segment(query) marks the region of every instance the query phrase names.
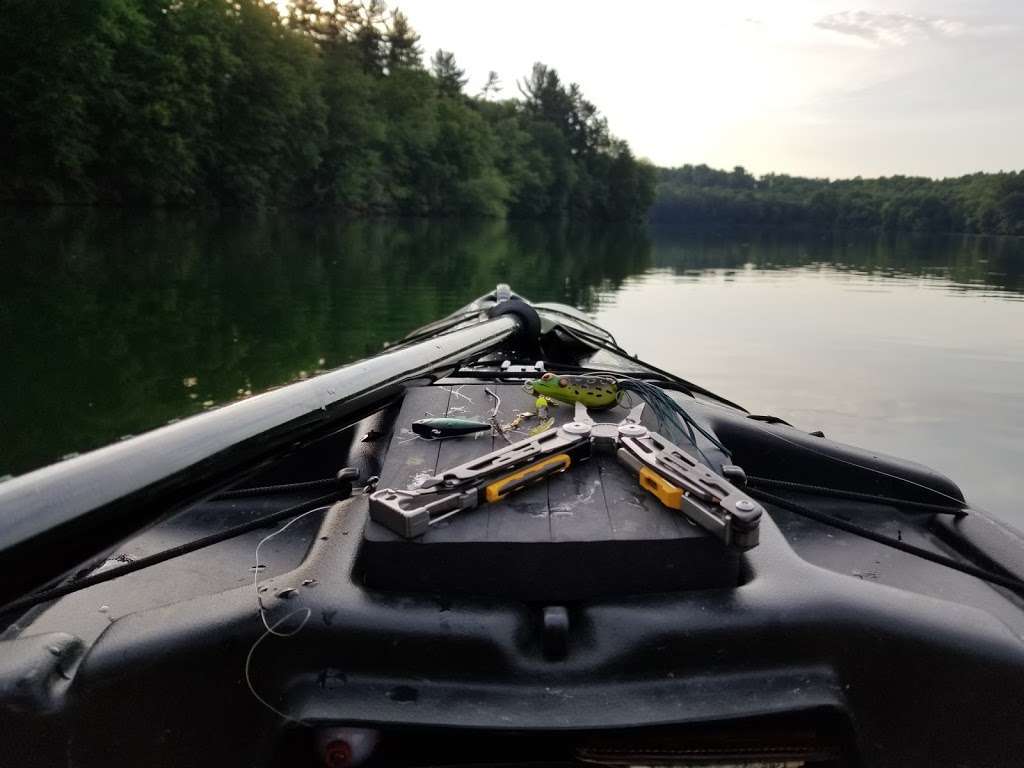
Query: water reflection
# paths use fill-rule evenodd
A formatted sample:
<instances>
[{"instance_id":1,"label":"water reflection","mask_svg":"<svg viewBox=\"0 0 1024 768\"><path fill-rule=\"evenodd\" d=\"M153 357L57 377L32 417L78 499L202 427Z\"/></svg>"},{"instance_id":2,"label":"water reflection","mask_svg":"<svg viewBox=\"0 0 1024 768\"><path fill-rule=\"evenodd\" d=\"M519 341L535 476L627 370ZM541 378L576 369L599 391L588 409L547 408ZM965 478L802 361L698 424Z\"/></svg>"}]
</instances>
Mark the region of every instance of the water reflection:
<instances>
[{"instance_id":1,"label":"water reflection","mask_svg":"<svg viewBox=\"0 0 1024 768\"><path fill-rule=\"evenodd\" d=\"M4 276L0 296L0 349L6 364L0 387L4 404L0 474L21 472L70 452L89 449L216 404L373 353L415 327L445 315L504 280L537 300L561 300L590 309L597 291L614 291L626 277L644 271L650 264L650 243L642 229L581 227L572 223L508 224L504 222L346 221L330 217L288 214L200 216L180 213L145 214L62 208L54 211L7 211L0 218L0 263Z\"/></svg>"},{"instance_id":2,"label":"water reflection","mask_svg":"<svg viewBox=\"0 0 1024 768\"><path fill-rule=\"evenodd\" d=\"M707 281L710 276L819 267L887 279L926 278L949 289L1019 298L1024 288L1022 245L1007 239L759 236L737 239L620 227L595 227L572 223L357 221L301 214L227 215L62 209L0 211L0 348L5 364L0 386L3 445L0 449L0 475L25 471L74 451L83 451L232 399L373 353L385 342L451 311L504 280L531 299L563 301L593 311L613 300L632 277L665 273ZM625 317L609 330L620 333L636 319ZM687 359L669 366L693 376Z\"/></svg>"},{"instance_id":3,"label":"water reflection","mask_svg":"<svg viewBox=\"0 0 1024 768\"><path fill-rule=\"evenodd\" d=\"M659 228L651 231L653 251L652 267L670 270L673 274L697 276L708 270L739 270L749 267L764 271L824 266L843 273L888 279L924 278L937 287L954 291L979 291L1009 299L1021 299L1024 294L1024 242L1021 238L858 233L791 234L763 233L734 238L718 234L698 234Z\"/></svg>"},{"instance_id":4,"label":"water reflection","mask_svg":"<svg viewBox=\"0 0 1024 768\"><path fill-rule=\"evenodd\" d=\"M972 502L1024 526L1019 468L1024 462L1024 304L1021 300L1024 240L1004 239L853 236L802 238L767 236L740 241L653 233L653 267L600 298L597 317L629 351L698 382L755 411L779 416L806 430L823 429L830 438L924 463L957 479Z\"/></svg>"}]
</instances>

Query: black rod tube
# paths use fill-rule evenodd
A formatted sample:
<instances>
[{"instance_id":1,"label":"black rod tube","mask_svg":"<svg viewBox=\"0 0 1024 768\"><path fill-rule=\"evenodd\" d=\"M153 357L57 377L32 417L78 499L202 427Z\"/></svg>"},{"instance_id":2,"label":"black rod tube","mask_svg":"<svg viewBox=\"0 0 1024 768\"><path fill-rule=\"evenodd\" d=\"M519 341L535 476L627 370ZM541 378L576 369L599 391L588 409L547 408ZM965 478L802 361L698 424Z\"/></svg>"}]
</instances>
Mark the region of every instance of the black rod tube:
<instances>
[{"instance_id":1,"label":"black rod tube","mask_svg":"<svg viewBox=\"0 0 1024 768\"><path fill-rule=\"evenodd\" d=\"M103 545L141 529L165 513L199 498L202 492L249 463L270 457L312 433L362 413L399 395L406 384L506 342L520 331L521 321L516 315L502 315L376 356L191 418L0 483L0 558L10 583L0 586L0 593L14 594L60 575L85 556L103 551Z\"/></svg>"}]
</instances>

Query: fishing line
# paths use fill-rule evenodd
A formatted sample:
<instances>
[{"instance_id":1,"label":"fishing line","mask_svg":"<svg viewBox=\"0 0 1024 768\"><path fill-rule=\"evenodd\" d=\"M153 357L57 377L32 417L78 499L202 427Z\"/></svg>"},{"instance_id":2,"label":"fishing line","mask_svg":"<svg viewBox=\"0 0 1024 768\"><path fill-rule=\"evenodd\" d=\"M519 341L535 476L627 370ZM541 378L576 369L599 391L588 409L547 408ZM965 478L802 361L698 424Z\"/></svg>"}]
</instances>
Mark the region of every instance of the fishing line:
<instances>
[{"instance_id":1,"label":"fishing line","mask_svg":"<svg viewBox=\"0 0 1024 768\"><path fill-rule=\"evenodd\" d=\"M450 394L454 396L459 397L465 400L471 404L474 403L472 399L462 393L461 391L466 385L461 385L456 388L454 387L450 388Z\"/></svg>"},{"instance_id":2,"label":"fishing line","mask_svg":"<svg viewBox=\"0 0 1024 768\"><path fill-rule=\"evenodd\" d=\"M1024 596L1024 581L958 561L951 558L871 530L822 512L817 511L792 501L756 488L748 488L748 493L755 498L815 521L876 542L929 561L959 571L995 585L1004 587Z\"/></svg>"},{"instance_id":3,"label":"fishing line","mask_svg":"<svg viewBox=\"0 0 1024 768\"><path fill-rule=\"evenodd\" d=\"M586 344L590 344L627 360L638 364L647 370L687 389L692 398L695 393L705 396L744 413L749 413L746 409L722 396L647 362L641 362L637 355L631 355L616 344L611 346L595 337L586 338L583 334L576 330L559 325L559 328Z\"/></svg>"},{"instance_id":4,"label":"fishing line","mask_svg":"<svg viewBox=\"0 0 1024 768\"><path fill-rule=\"evenodd\" d=\"M563 316L573 321L593 328L606 336L614 346L619 347L613 335L588 318L582 317L547 306L544 306L539 308L543 313ZM568 330L576 330L581 334L585 333L600 338L600 334L594 333L586 332L581 329L566 329ZM565 329L566 326L559 326Z\"/></svg>"},{"instance_id":5,"label":"fishing line","mask_svg":"<svg viewBox=\"0 0 1024 768\"><path fill-rule=\"evenodd\" d=\"M294 524L311 514L329 509L330 505L311 509L291 519L280 528L260 540L255 547L255 563L253 567L253 583L259 614L265 630L249 649L244 666L245 681L250 692L262 705L286 721L305 724L301 721L276 708L256 691L251 679L251 661L258 646L269 636L273 636L286 639L294 637L304 628L311 615L311 609L307 607L297 608L271 625L267 620L266 612L258 587L260 564L259 555L261 547L267 542L282 533ZM303 617L296 628L282 633L276 629L298 613L304 613Z\"/></svg>"},{"instance_id":6,"label":"fishing line","mask_svg":"<svg viewBox=\"0 0 1024 768\"><path fill-rule=\"evenodd\" d=\"M603 339L598 335L582 329L569 327L560 324L558 327L564 331L581 339L606 349L606 351L613 351L618 354L628 358L634 358L612 338L610 342L606 339Z\"/></svg>"},{"instance_id":7,"label":"fishing line","mask_svg":"<svg viewBox=\"0 0 1024 768\"><path fill-rule=\"evenodd\" d=\"M22 597L0 607L0 616L18 610L25 610L38 604L50 601L193 552L272 524L299 514L308 506L323 507L323 502L336 500L339 494L335 492L287 508L178 546L85 577Z\"/></svg>"},{"instance_id":8,"label":"fishing line","mask_svg":"<svg viewBox=\"0 0 1024 768\"><path fill-rule=\"evenodd\" d=\"M767 428L767 425L763 425L756 421L752 421L761 430L774 437L793 446L828 459L909 484L943 497L956 503L962 509L968 508L966 501L923 484L882 470L832 455L789 439Z\"/></svg>"},{"instance_id":9,"label":"fishing line","mask_svg":"<svg viewBox=\"0 0 1024 768\"><path fill-rule=\"evenodd\" d=\"M947 505L913 501L874 494L853 491L825 486L748 475L747 482L749 486L790 490L813 495L823 495L878 504L893 506L907 510L916 510L939 514L945 514L959 517L966 514L967 510L961 504L955 507Z\"/></svg>"},{"instance_id":10,"label":"fishing line","mask_svg":"<svg viewBox=\"0 0 1024 768\"><path fill-rule=\"evenodd\" d=\"M286 721L302 725L309 725L302 720L296 718L278 709L257 692L252 682L251 675L251 662L257 648L266 638L272 635L282 638L291 638L304 628L310 617L312 612L309 607L296 609L287 614L271 626L267 626L267 630L254 642L246 656L244 667L244 679L249 690L256 699L266 708ZM302 620L294 630L285 633L275 630L290 618L300 613L304 613Z\"/></svg>"},{"instance_id":11,"label":"fishing line","mask_svg":"<svg viewBox=\"0 0 1024 768\"><path fill-rule=\"evenodd\" d=\"M397 442L398 445L404 445L417 440L421 440L425 439L418 435L414 435L407 438L398 439Z\"/></svg>"},{"instance_id":12,"label":"fishing line","mask_svg":"<svg viewBox=\"0 0 1024 768\"><path fill-rule=\"evenodd\" d=\"M253 583L257 601L259 613L263 623L268 633L281 637L287 637L292 635L283 635L274 631L268 623L266 617L266 611L262 603L262 599L259 592L258 581L260 565L259 558L260 549L266 542L282 533L294 524L311 514L329 509L331 505L327 505L309 510L293 518L280 528L262 539L257 544L255 550L255 564L253 568Z\"/></svg>"}]
</instances>

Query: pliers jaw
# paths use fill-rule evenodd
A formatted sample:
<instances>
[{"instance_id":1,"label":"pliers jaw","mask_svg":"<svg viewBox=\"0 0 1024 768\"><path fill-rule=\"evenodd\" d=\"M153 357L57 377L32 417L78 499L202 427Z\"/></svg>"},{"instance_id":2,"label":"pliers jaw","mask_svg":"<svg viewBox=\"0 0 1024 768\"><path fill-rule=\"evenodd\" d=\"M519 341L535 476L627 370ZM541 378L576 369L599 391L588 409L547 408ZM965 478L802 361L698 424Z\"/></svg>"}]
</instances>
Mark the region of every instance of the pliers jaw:
<instances>
[{"instance_id":1,"label":"pliers jaw","mask_svg":"<svg viewBox=\"0 0 1024 768\"><path fill-rule=\"evenodd\" d=\"M561 429L572 435L589 438L592 449L599 452L614 453L618 447L622 438L628 436L641 437L648 435L648 430L640 423L644 406L643 402L634 407L623 420L616 424L610 423L595 423L583 403L576 403L573 421L562 425Z\"/></svg>"}]
</instances>

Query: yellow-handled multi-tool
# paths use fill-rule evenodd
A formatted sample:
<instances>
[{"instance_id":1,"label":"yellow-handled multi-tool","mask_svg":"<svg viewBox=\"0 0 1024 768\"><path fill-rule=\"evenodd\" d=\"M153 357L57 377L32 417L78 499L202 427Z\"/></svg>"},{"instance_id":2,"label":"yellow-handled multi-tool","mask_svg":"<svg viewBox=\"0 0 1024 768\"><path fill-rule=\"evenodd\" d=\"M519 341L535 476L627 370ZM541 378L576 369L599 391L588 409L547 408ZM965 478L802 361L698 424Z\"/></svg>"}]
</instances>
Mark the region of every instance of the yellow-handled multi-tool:
<instances>
[{"instance_id":1,"label":"yellow-handled multi-tool","mask_svg":"<svg viewBox=\"0 0 1024 768\"><path fill-rule=\"evenodd\" d=\"M640 486L669 508L682 512L688 519L736 550L748 550L758 544L759 523L764 508L735 486L671 442L641 424L642 403L631 410L620 423L595 423L582 403L576 403L574 420L434 475L415 490L378 489L370 497L370 517L403 537L412 538L424 534L429 527L458 513L486 503L493 503L539 480L567 470L598 452L614 454L622 465L636 473Z\"/></svg>"}]
</instances>

